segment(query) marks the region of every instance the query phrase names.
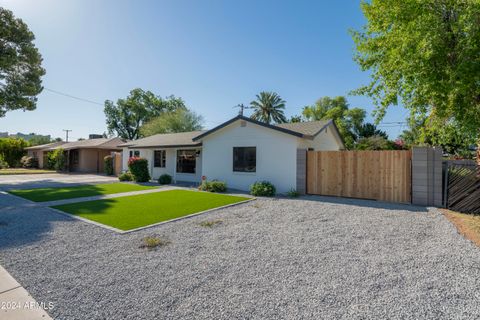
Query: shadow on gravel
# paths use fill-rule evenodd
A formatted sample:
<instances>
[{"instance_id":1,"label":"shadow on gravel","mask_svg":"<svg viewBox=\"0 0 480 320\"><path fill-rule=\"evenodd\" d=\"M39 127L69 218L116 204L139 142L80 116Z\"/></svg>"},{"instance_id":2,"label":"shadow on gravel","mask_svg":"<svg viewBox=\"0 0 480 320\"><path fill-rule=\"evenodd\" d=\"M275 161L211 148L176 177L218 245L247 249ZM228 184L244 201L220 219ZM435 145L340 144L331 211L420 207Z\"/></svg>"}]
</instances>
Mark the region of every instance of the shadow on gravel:
<instances>
[{"instance_id":1,"label":"shadow on gravel","mask_svg":"<svg viewBox=\"0 0 480 320\"><path fill-rule=\"evenodd\" d=\"M51 231L55 222L64 221L76 221L76 219L53 212L48 208L40 208L24 208L16 210L7 210L0 213L0 251L3 249L15 247L19 247L32 244L41 240L45 237L47 233Z\"/></svg>"},{"instance_id":2,"label":"shadow on gravel","mask_svg":"<svg viewBox=\"0 0 480 320\"><path fill-rule=\"evenodd\" d=\"M98 174L90 174L68 173L62 173L60 177L53 176L52 178L51 174L39 174L27 177L24 175L19 175L14 179L10 176L1 177L0 182L0 190L7 191L13 189L22 189L38 188L59 187L76 186L80 185L102 183L119 182L114 176L111 180L105 178L111 178L104 175ZM66 182L61 180L68 177L79 177L79 181ZM98 177L98 181L92 180L91 177ZM87 180L83 181L80 179L84 176Z\"/></svg>"},{"instance_id":3,"label":"shadow on gravel","mask_svg":"<svg viewBox=\"0 0 480 320\"><path fill-rule=\"evenodd\" d=\"M311 195L307 195L296 198L290 198L288 199L307 201L327 203L347 205L382 209L395 210L399 210L415 212L428 212L428 208L424 207L407 204L392 203L380 201L360 199L335 197L323 196Z\"/></svg>"}]
</instances>

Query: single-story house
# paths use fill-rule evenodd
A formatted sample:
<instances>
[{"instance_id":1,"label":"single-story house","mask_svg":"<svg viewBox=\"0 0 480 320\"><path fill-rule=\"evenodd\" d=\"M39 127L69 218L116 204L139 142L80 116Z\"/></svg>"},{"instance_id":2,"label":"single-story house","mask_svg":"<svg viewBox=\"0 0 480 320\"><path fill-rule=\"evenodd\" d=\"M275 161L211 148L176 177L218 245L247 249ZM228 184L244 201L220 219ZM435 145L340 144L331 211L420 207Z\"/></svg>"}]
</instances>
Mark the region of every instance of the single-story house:
<instances>
[{"instance_id":1,"label":"single-story house","mask_svg":"<svg viewBox=\"0 0 480 320\"><path fill-rule=\"evenodd\" d=\"M170 174L175 181L200 183L203 175L208 180L221 180L226 182L228 187L241 190L248 190L250 185L256 181L267 180L274 184L278 192L283 193L296 188L297 178L297 150L341 150L345 148L342 139L334 122L330 120L270 125L239 115L210 130L167 134L158 134L119 145L123 150L123 170L128 170L128 157L137 156L145 158L149 161L151 177L156 180L162 174Z\"/></svg>"},{"instance_id":2,"label":"single-story house","mask_svg":"<svg viewBox=\"0 0 480 320\"><path fill-rule=\"evenodd\" d=\"M46 167L46 160L47 152L44 152L45 149L50 148L52 148L63 144L66 142L61 141L60 142L56 142L28 147L26 148L28 157L29 156L37 159L39 168L43 168Z\"/></svg>"},{"instance_id":3,"label":"single-story house","mask_svg":"<svg viewBox=\"0 0 480 320\"><path fill-rule=\"evenodd\" d=\"M60 148L64 150L67 159L66 164L66 170L70 172L95 173L103 173L104 169L104 157L111 154L113 152L119 152L123 150L117 146L125 142L125 141L119 138L105 138L96 138L71 142L59 142L43 145L30 147L26 148L28 155L37 158L39 163L39 167L42 168L46 167L48 153Z\"/></svg>"}]
</instances>

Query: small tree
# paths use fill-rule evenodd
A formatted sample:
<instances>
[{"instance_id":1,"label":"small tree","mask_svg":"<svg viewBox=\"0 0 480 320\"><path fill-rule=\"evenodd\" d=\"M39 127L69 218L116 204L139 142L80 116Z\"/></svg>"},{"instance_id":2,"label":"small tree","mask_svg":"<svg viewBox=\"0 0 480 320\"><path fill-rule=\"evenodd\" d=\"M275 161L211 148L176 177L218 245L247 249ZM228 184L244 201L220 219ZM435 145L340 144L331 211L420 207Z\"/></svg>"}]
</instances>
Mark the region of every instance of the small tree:
<instances>
[{"instance_id":1,"label":"small tree","mask_svg":"<svg viewBox=\"0 0 480 320\"><path fill-rule=\"evenodd\" d=\"M132 157L128 160L128 164L129 170L133 176L135 181L138 182L148 182L151 178L149 173L148 164L148 160L144 158L136 157Z\"/></svg>"},{"instance_id":2,"label":"small tree","mask_svg":"<svg viewBox=\"0 0 480 320\"><path fill-rule=\"evenodd\" d=\"M104 170L105 174L110 176L114 174L113 159L114 158L110 155L104 157Z\"/></svg>"},{"instance_id":3,"label":"small tree","mask_svg":"<svg viewBox=\"0 0 480 320\"><path fill-rule=\"evenodd\" d=\"M25 148L29 145L26 141L22 139L10 138L0 138L0 154L6 163L11 167L16 167L20 166L20 160L26 153Z\"/></svg>"},{"instance_id":4,"label":"small tree","mask_svg":"<svg viewBox=\"0 0 480 320\"><path fill-rule=\"evenodd\" d=\"M54 169L57 171L61 171L65 170L66 161L65 152L62 148L58 148L48 153L47 161L47 165L49 169Z\"/></svg>"}]
</instances>

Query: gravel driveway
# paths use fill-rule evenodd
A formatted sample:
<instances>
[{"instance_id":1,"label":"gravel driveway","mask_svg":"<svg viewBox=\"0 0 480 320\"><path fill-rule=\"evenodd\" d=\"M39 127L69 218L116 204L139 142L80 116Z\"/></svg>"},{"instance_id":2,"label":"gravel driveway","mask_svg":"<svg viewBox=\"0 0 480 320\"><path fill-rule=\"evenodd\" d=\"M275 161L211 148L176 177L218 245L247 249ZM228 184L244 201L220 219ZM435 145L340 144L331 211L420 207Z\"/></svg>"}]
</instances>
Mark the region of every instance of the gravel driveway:
<instances>
[{"instance_id":1,"label":"gravel driveway","mask_svg":"<svg viewBox=\"0 0 480 320\"><path fill-rule=\"evenodd\" d=\"M460 236L452 225L437 211L409 206L383 204L369 201L311 197L299 199L263 199L130 234L122 235L54 213L47 208L0 210L0 263L40 302L53 302L55 307L49 314L58 319L353 319L474 319L480 317L480 250ZM147 235L157 235L168 239L171 243L152 252L139 248L140 240ZM222 219L223 223L210 228L199 226L200 221Z\"/></svg>"}]
</instances>

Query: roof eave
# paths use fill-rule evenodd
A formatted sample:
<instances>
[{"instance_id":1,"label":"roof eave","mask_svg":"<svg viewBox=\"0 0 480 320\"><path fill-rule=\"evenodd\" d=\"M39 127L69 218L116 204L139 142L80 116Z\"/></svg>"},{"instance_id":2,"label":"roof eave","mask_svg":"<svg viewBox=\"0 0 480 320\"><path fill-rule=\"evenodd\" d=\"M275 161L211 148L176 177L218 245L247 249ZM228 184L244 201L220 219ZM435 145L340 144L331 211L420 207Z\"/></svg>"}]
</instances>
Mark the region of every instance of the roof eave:
<instances>
[{"instance_id":1,"label":"roof eave","mask_svg":"<svg viewBox=\"0 0 480 320\"><path fill-rule=\"evenodd\" d=\"M272 125L252 119L244 116L239 115L199 135L191 139L195 141L199 140L221 129L238 120L242 120L268 128L277 131L296 136L302 138L305 136L301 133L280 127Z\"/></svg>"},{"instance_id":2,"label":"roof eave","mask_svg":"<svg viewBox=\"0 0 480 320\"><path fill-rule=\"evenodd\" d=\"M139 146L133 145L126 147L129 149L143 149L156 148L160 149L160 148L164 149L171 148L180 148L197 147L202 146L202 143L199 143L195 144L187 144L167 145L157 145Z\"/></svg>"}]
</instances>

